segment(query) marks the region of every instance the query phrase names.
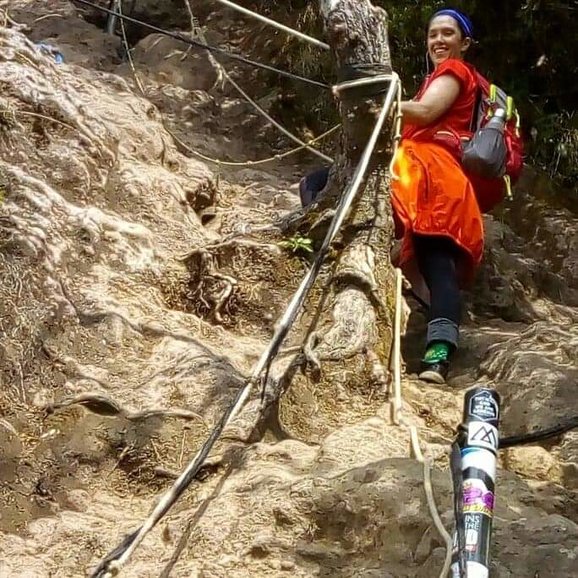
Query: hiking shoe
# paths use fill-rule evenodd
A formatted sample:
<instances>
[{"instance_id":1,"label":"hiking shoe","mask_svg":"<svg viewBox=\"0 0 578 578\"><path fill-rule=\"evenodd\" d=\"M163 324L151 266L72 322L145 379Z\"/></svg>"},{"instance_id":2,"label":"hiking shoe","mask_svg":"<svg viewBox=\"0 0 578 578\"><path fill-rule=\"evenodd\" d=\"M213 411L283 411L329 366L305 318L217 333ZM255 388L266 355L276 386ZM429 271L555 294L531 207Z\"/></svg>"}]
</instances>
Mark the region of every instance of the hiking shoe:
<instances>
[{"instance_id":1,"label":"hiking shoe","mask_svg":"<svg viewBox=\"0 0 578 578\"><path fill-rule=\"evenodd\" d=\"M446 383L446 378L449 371L449 361L442 361L442 362L430 364L422 362L421 371L419 375L419 379L426 382L442 385Z\"/></svg>"},{"instance_id":2,"label":"hiking shoe","mask_svg":"<svg viewBox=\"0 0 578 578\"><path fill-rule=\"evenodd\" d=\"M434 342L428 346L421 364L421 371L418 378L427 382L439 384L445 384L449 369L450 344L444 342Z\"/></svg>"}]
</instances>

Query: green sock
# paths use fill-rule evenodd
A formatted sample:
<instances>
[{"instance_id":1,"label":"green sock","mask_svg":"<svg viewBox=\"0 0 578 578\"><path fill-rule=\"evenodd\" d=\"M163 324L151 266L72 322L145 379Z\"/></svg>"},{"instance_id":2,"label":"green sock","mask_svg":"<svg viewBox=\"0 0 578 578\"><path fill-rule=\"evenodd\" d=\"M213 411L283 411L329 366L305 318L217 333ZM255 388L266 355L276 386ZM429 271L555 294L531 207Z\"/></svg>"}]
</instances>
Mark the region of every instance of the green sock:
<instances>
[{"instance_id":1,"label":"green sock","mask_svg":"<svg viewBox=\"0 0 578 578\"><path fill-rule=\"evenodd\" d=\"M450 353L450 344L441 341L430 344L427 348L423 361L431 364L438 363L442 361L447 361Z\"/></svg>"}]
</instances>

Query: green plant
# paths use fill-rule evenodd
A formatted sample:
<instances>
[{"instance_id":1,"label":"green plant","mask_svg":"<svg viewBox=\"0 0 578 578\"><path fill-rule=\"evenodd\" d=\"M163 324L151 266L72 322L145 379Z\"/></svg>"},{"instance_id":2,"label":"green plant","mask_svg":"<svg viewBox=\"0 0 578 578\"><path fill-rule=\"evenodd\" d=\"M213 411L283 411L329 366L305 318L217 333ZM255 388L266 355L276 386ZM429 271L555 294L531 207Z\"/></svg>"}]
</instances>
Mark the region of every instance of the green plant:
<instances>
[{"instance_id":1,"label":"green plant","mask_svg":"<svg viewBox=\"0 0 578 578\"><path fill-rule=\"evenodd\" d=\"M278 242L279 246L290 250L294 253L303 252L309 253L313 253L312 239L297 234L292 237L286 240Z\"/></svg>"},{"instance_id":2,"label":"green plant","mask_svg":"<svg viewBox=\"0 0 578 578\"><path fill-rule=\"evenodd\" d=\"M578 182L578 116L573 112L564 111L556 114L543 115L536 120L531 134L532 139L528 147L529 158L532 164L539 167L548 172L551 178L557 177L564 184L570 186Z\"/></svg>"}]
</instances>

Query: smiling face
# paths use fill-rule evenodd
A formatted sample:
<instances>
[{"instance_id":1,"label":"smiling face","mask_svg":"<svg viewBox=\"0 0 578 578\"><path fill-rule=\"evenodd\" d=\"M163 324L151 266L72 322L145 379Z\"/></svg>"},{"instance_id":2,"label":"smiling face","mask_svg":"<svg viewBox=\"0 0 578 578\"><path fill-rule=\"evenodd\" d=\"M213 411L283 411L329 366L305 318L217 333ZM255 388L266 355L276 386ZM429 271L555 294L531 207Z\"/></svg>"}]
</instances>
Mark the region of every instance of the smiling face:
<instances>
[{"instance_id":1,"label":"smiling face","mask_svg":"<svg viewBox=\"0 0 578 578\"><path fill-rule=\"evenodd\" d=\"M455 58L462 59L471 42L469 37L465 38L457 22L451 16L443 15L435 18L431 21L428 28L427 43L428 53L435 67L450 58Z\"/></svg>"}]
</instances>

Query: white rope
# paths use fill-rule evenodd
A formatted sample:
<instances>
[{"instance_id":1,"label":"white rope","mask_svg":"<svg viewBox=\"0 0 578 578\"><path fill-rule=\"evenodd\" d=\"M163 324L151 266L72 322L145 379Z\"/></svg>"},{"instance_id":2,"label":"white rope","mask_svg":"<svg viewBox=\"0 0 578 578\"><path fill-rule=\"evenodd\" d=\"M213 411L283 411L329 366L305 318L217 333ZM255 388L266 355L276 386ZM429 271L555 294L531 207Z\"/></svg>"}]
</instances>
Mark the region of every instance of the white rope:
<instances>
[{"instance_id":1,"label":"white rope","mask_svg":"<svg viewBox=\"0 0 578 578\"><path fill-rule=\"evenodd\" d=\"M352 88L374 84L385 80L389 80L393 77L389 74L380 74L373 76L369 77L365 77L341 82L331 87L332 91L334 95L338 95L339 92Z\"/></svg>"},{"instance_id":2,"label":"white rope","mask_svg":"<svg viewBox=\"0 0 578 578\"><path fill-rule=\"evenodd\" d=\"M341 91L349 89L383 82L398 79L398 75L394 72L388 74L384 73L375 75L370 77L365 77L341 82L331 87L333 94L337 96ZM398 94L401 95L401 86Z\"/></svg>"},{"instance_id":3,"label":"white rope","mask_svg":"<svg viewBox=\"0 0 578 578\"><path fill-rule=\"evenodd\" d=\"M169 129L165 125L165 128L179 146L193 155L203 160L220 166L239 167L249 167L256 166L272 162L281 160L296 153L307 149L309 145L316 144L341 128L340 123L318 136L308 141L306 145L300 146L271 156L266 158L256 160L238 161L227 161L210 157L190 147L180 139Z\"/></svg>"},{"instance_id":4,"label":"white rope","mask_svg":"<svg viewBox=\"0 0 578 578\"><path fill-rule=\"evenodd\" d=\"M431 460L428 458L423 461L424 487L429 510L435 526L445 543L446 549L444 564L438 578L447 578L449 572L451 567L453 547L453 542L452 538L445 528L438 511L433 492L433 488L431 480Z\"/></svg>"},{"instance_id":5,"label":"white rope","mask_svg":"<svg viewBox=\"0 0 578 578\"><path fill-rule=\"evenodd\" d=\"M270 25L289 34L297 37L311 44L326 50L330 50L330 46L327 44L287 26L259 14L228 0L215 0L218 2L232 9L254 18Z\"/></svg>"},{"instance_id":6,"label":"white rope","mask_svg":"<svg viewBox=\"0 0 578 578\"><path fill-rule=\"evenodd\" d=\"M424 489L430 515L438 532L444 541L446 549L446 553L442 570L440 571L439 578L447 578L449 572L451 567L453 548L453 542L452 538L446 529L440 516L435 499L431 477L432 461L430 457L425 458L421 450L419 440L417 429L415 426L407 426L410 430L410 438L415 459L423 465ZM402 424L404 422L402 417Z\"/></svg>"},{"instance_id":7,"label":"white rope","mask_svg":"<svg viewBox=\"0 0 578 578\"><path fill-rule=\"evenodd\" d=\"M446 545L446 553L444 565L438 578L447 578L451 565L453 546L452 538L443 525L435 500L431 478L431 458L425 458L421 450L417 428L405 420L402 414L401 375L401 322L402 300L402 272L396 268L396 290L394 332L394 345L393 349L394 361L394 396L392 418L394 424L406 427L409 431L412 451L415 459L423 465L424 489L429 511L435 526Z\"/></svg>"},{"instance_id":8,"label":"white rope","mask_svg":"<svg viewBox=\"0 0 578 578\"><path fill-rule=\"evenodd\" d=\"M393 138L393 150L389 166L389 172L393 180L399 180L399 176L395 172L395 163L398 149L402 134L402 124L403 114L401 108L402 96L402 92L400 89L397 94L396 111L396 115L393 127L394 131Z\"/></svg>"},{"instance_id":9,"label":"white rope","mask_svg":"<svg viewBox=\"0 0 578 578\"><path fill-rule=\"evenodd\" d=\"M395 425L400 425L402 404L401 387L401 320L402 308L401 304L402 286L402 275L400 270L396 268L396 303L394 323L394 344L393 348L394 362L394 392L393 413L392 420Z\"/></svg>"},{"instance_id":10,"label":"white rope","mask_svg":"<svg viewBox=\"0 0 578 578\"><path fill-rule=\"evenodd\" d=\"M316 260L305 276L282 317L268 346L255 366L250 378L238 395L224 423L223 429L230 423L242 408L272 355L277 351L287 333L307 295L308 290L321 266L325 254L347 215L368 168L370 159L386 119L393 105L396 93L400 89L398 77L394 72L391 76L392 81L384 101L383 106L372 133L357 167L350 185L343 194ZM203 451L207 452L206 443L190 462L170 489L164 494L122 554L115 560L109 562L104 578L110 578L117 575L135 550L145 537L164 515L194 470Z\"/></svg>"}]
</instances>

